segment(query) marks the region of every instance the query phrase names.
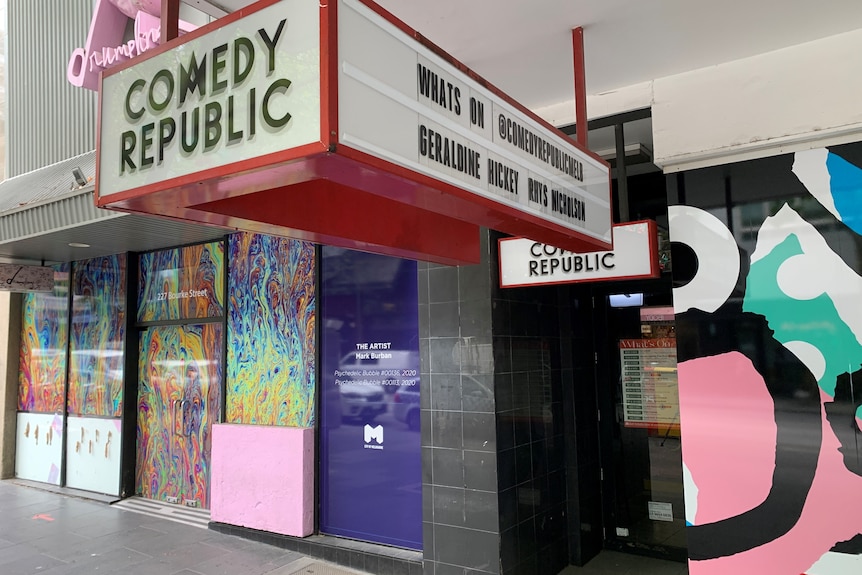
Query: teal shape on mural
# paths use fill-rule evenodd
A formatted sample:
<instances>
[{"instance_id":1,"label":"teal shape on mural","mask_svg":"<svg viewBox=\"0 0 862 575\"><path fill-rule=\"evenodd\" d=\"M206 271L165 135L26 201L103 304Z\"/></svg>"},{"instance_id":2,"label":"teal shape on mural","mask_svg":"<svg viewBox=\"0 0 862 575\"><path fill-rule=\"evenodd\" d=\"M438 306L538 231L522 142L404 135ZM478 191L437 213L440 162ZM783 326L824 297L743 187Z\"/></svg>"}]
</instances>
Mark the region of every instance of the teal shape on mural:
<instances>
[{"instance_id":1,"label":"teal shape on mural","mask_svg":"<svg viewBox=\"0 0 862 575\"><path fill-rule=\"evenodd\" d=\"M826 369L818 384L829 396L834 396L836 378L843 373L856 371L862 363L862 348L852 330L841 318L831 298L825 293L809 300L797 300L786 295L778 286L777 275L779 267L791 257L804 254L796 234L791 234L765 257L752 264L748 275L746 293L743 303L743 311L764 315L775 337L782 345L794 341L807 342L819 350L825 359Z\"/></svg>"}]
</instances>

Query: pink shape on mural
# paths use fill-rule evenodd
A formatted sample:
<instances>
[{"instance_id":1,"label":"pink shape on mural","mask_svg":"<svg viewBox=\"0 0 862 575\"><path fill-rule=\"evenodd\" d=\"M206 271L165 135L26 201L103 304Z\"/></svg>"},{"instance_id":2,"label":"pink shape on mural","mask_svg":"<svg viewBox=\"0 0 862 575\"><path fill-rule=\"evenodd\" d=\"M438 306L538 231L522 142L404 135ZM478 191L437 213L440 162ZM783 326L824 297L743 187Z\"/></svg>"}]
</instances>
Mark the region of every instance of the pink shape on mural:
<instances>
[{"instance_id":1,"label":"pink shape on mural","mask_svg":"<svg viewBox=\"0 0 862 575\"><path fill-rule=\"evenodd\" d=\"M738 351L684 362L678 365L680 407L683 435L683 458L698 488L698 502L695 524L709 523L737 515L756 507L766 499L771 487L774 468L777 431L774 418L773 403L763 379L746 356Z\"/></svg>"},{"instance_id":2,"label":"pink shape on mural","mask_svg":"<svg viewBox=\"0 0 862 575\"><path fill-rule=\"evenodd\" d=\"M681 411L684 419L683 456L699 489L696 523L701 524L740 513L762 501L771 473L764 462L753 459L770 441L773 445L768 467L773 468L775 427L766 425L762 391L755 391L750 384L760 379L743 355L735 353L685 362L679 366ZM752 550L723 558L689 562L690 575L759 574L802 574L838 542L849 540L861 531L862 523L862 478L848 471L839 450L840 444L827 421L822 404L833 399L821 390L822 441L816 473L799 521L786 535ZM751 479L740 482L740 475L751 474ZM754 489L755 493L737 493L745 489ZM734 430L743 425L745 434ZM724 395L737 398L732 403ZM744 401L754 402L747 407Z\"/></svg>"}]
</instances>

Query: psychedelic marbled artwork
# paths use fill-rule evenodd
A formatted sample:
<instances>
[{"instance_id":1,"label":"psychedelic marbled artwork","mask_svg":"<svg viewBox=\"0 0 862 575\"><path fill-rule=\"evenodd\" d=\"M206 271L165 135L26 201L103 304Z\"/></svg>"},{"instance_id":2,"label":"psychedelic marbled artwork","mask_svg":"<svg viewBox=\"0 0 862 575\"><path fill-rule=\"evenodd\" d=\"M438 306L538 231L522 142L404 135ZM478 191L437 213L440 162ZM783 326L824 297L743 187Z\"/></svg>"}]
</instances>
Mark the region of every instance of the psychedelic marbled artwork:
<instances>
[{"instance_id":1,"label":"psychedelic marbled artwork","mask_svg":"<svg viewBox=\"0 0 862 575\"><path fill-rule=\"evenodd\" d=\"M53 292L24 294L23 298L22 328L19 361L18 410L23 412L61 413L63 409L66 378L68 335L68 296L70 265L65 263L53 266L55 286Z\"/></svg>"},{"instance_id":2,"label":"psychedelic marbled artwork","mask_svg":"<svg viewBox=\"0 0 862 575\"><path fill-rule=\"evenodd\" d=\"M251 233L238 233L229 238L229 300L228 304L227 421L233 423L309 427L314 424L315 398L315 249L311 243Z\"/></svg>"},{"instance_id":3,"label":"psychedelic marbled artwork","mask_svg":"<svg viewBox=\"0 0 862 575\"><path fill-rule=\"evenodd\" d=\"M72 310L70 334L70 363L67 407L69 415L120 417L122 413L125 326L126 322L126 296L127 260L125 255L115 255L75 262L72 271Z\"/></svg>"},{"instance_id":4,"label":"psychedelic marbled artwork","mask_svg":"<svg viewBox=\"0 0 862 575\"><path fill-rule=\"evenodd\" d=\"M137 321L141 322L218 317L224 314L223 296L224 280L224 242L213 242L147 253L140 255Z\"/></svg>"},{"instance_id":5,"label":"psychedelic marbled artwork","mask_svg":"<svg viewBox=\"0 0 862 575\"><path fill-rule=\"evenodd\" d=\"M140 333L140 352L137 441L136 492L145 497L158 500L173 498L179 503L195 502L199 507L209 507L209 482L212 424L220 419L220 391L223 375L223 327L221 322L174 326L153 326Z\"/></svg>"}]
</instances>

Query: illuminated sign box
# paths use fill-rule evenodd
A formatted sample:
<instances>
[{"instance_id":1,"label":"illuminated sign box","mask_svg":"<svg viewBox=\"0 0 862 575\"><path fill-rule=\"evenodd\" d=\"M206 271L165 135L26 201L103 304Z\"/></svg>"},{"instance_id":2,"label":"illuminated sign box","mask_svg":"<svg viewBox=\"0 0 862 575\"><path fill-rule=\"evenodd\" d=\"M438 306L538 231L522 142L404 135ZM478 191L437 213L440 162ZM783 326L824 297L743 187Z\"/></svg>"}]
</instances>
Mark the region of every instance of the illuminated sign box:
<instances>
[{"instance_id":1,"label":"illuminated sign box","mask_svg":"<svg viewBox=\"0 0 862 575\"><path fill-rule=\"evenodd\" d=\"M615 280L642 279L660 277L660 268L658 262L658 240L655 222L650 220L613 225L613 251L593 252L588 253L574 252L524 238L503 238L499 240L500 287L521 287L539 285Z\"/></svg>"},{"instance_id":2,"label":"illuminated sign box","mask_svg":"<svg viewBox=\"0 0 862 575\"><path fill-rule=\"evenodd\" d=\"M479 261L479 225L581 251L608 249L611 243L610 175L607 164L523 108L368 0L335 0L321 4L304 0L264 0L102 73L98 152L97 205L290 236L322 243L446 263L471 263Z\"/></svg>"}]
</instances>

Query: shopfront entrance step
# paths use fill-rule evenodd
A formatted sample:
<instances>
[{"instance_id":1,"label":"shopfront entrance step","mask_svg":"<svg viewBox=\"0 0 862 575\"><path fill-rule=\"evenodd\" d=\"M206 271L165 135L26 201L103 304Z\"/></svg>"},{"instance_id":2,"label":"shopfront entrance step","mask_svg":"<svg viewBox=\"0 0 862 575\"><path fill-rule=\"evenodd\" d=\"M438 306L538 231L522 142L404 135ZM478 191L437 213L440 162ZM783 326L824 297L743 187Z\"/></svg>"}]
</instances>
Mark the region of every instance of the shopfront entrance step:
<instances>
[{"instance_id":1,"label":"shopfront entrance step","mask_svg":"<svg viewBox=\"0 0 862 575\"><path fill-rule=\"evenodd\" d=\"M210 519L210 514L209 510L194 508L147 499L140 497L131 497L114 503L113 506L125 510L165 519L203 529L207 529Z\"/></svg>"}]
</instances>

